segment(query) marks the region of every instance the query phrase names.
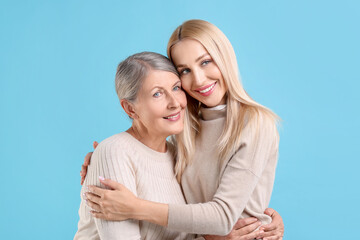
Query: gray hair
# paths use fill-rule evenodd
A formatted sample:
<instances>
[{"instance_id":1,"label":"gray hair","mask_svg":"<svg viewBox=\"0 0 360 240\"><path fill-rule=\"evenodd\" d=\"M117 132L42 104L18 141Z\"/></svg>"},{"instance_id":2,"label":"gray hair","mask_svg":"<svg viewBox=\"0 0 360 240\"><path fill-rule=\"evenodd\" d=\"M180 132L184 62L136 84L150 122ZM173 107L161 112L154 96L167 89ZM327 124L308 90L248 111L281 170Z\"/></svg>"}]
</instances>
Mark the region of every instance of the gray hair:
<instances>
[{"instance_id":1,"label":"gray hair","mask_svg":"<svg viewBox=\"0 0 360 240\"><path fill-rule=\"evenodd\" d=\"M118 65L115 80L115 86L116 90L119 100L125 99L131 102L135 101L138 93L142 85L143 81L151 70L158 70L170 72L176 74L178 77L179 75L171 61L166 57L160 54L152 52L141 52L128 57L124 60Z\"/></svg>"}]
</instances>

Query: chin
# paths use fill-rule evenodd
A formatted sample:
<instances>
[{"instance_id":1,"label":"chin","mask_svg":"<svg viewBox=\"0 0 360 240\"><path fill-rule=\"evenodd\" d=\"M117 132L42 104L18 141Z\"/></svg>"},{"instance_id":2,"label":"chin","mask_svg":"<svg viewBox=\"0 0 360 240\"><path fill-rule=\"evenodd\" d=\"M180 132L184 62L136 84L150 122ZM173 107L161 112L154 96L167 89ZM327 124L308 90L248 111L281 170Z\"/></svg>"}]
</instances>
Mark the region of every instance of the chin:
<instances>
[{"instance_id":1,"label":"chin","mask_svg":"<svg viewBox=\"0 0 360 240\"><path fill-rule=\"evenodd\" d=\"M221 101L208 101L206 102L202 102L205 106L209 108L218 106L218 104L219 106Z\"/></svg>"},{"instance_id":2,"label":"chin","mask_svg":"<svg viewBox=\"0 0 360 240\"><path fill-rule=\"evenodd\" d=\"M174 135L179 134L184 131L182 130L184 129L183 126L179 127L178 129L174 129L171 133L171 135Z\"/></svg>"}]
</instances>

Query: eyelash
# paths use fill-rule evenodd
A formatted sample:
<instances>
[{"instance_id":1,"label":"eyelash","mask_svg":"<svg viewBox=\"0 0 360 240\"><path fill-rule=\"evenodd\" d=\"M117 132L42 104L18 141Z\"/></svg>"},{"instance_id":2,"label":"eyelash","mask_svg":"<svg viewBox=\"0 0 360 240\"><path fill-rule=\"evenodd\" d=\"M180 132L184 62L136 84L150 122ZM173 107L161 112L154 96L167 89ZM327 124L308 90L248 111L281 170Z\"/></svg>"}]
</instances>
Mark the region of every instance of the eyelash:
<instances>
[{"instance_id":1,"label":"eyelash","mask_svg":"<svg viewBox=\"0 0 360 240\"><path fill-rule=\"evenodd\" d=\"M153 97L157 98L161 96L161 93L162 92L155 92L153 95ZM181 86L176 86L172 89L176 91L181 90ZM156 94L160 94L159 96L156 96Z\"/></svg>"},{"instance_id":2,"label":"eyelash","mask_svg":"<svg viewBox=\"0 0 360 240\"><path fill-rule=\"evenodd\" d=\"M154 96L157 94L162 94L159 92L157 92L153 94L153 97L157 98L161 96L160 95L158 96Z\"/></svg>"},{"instance_id":3,"label":"eyelash","mask_svg":"<svg viewBox=\"0 0 360 240\"><path fill-rule=\"evenodd\" d=\"M210 59L208 59L201 62L202 67L203 66L207 65L213 61ZM189 68L186 68L182 70L178 73L181 75L188 74L183 72L186 71L190 72Z\"/></svg>"},{"instance_id":4,"label":"eyelash","mask_svg":"<svg viewBox=\"0 0 360 240\"><path fill-rule=\"evenodd\" d=\"M207 60L202 61L201 65L204 65L204 64L206 65L209 64L211 61L210 59L207 59ZM206 64L205 64L206 63Z\"/></svg>"}]
</instances>

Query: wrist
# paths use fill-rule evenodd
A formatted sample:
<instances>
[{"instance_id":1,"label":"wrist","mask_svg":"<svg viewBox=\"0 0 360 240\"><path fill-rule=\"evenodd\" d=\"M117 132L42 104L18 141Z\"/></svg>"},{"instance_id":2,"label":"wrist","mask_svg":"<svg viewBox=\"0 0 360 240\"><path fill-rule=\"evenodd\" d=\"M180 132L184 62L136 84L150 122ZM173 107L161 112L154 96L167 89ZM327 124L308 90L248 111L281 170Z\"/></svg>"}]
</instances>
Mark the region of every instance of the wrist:
<instances>
[{"instance_id":1,"label":"wrist","mask_svg":"<svg viewBox=\"0 0 360 240\"><path fill-rule=\"evenodd\" d=\"M132 218L134 219L151 222L166 227L168 222L168 204L157 203L141 199L137 199L136 202L134 202L133 206L135 206L134 211L133 210L134 215Z\"/></svg>"}]
</instances>

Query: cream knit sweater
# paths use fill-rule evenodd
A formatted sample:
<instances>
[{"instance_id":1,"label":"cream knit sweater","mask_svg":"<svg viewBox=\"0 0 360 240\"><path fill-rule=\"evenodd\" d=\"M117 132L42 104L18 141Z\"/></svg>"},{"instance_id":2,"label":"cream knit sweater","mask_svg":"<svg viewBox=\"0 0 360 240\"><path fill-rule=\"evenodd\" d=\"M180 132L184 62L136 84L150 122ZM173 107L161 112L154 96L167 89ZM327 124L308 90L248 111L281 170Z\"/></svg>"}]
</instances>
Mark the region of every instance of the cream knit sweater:
<instances>
[{"instance_id":1,"label":"cream knit sweater","mask_svg":"<svg viewBox=\"0 0 360 240\"><path fill-rule=\"evenodd\" d=\"M162 239L177 240L190 239L194 239L194 236L168 229L148 222L131 220L123 221L107 221L93 218L89 212L90 208L85 203L82 194L86 191L84 186L91 185L95 185L100 186L99 176L114 180L124 185L140 198L157 202L163 203L186 204L180 187L174 175L174 158L171 149L171 145L168 143L168 151L164 153L157 152L151 149L137 140L128 133L124 132L115 135L101 142L92 155L91 163L81 192L81 202L79 212L80 219L78 223L78 230L74 238L78 240L82 239L86 240L99 239L107 240L110 239L122 239L126 240L139 239L153 240Z\"/></svg>"},{"instance_id":2,"label":"cream knit sweater","mask_svg":"<svg viewBox=\"0 0 360 240\"><path fill-rule=\"evenodd\" d=\"M168 227L175 230L191 233L222 235L228 234L238 219L251 216L257 217L264 224L271 222L271 218L263 213L269 204L274 180L278 154L278 135L275 128L270 121L263 116L259 115L260 127L257 140L253 130L247 124L243 130L241 137L241 146L232 157L221 162L217 157L216 148L226 120L226 106L219 110L219 106L214 108L202 108L201 130L196 139L196 151L192 165L187 167L182 177L182 187L188 205L180 204L169 204L169 210Z\"/></svg>"}]
</instances>

